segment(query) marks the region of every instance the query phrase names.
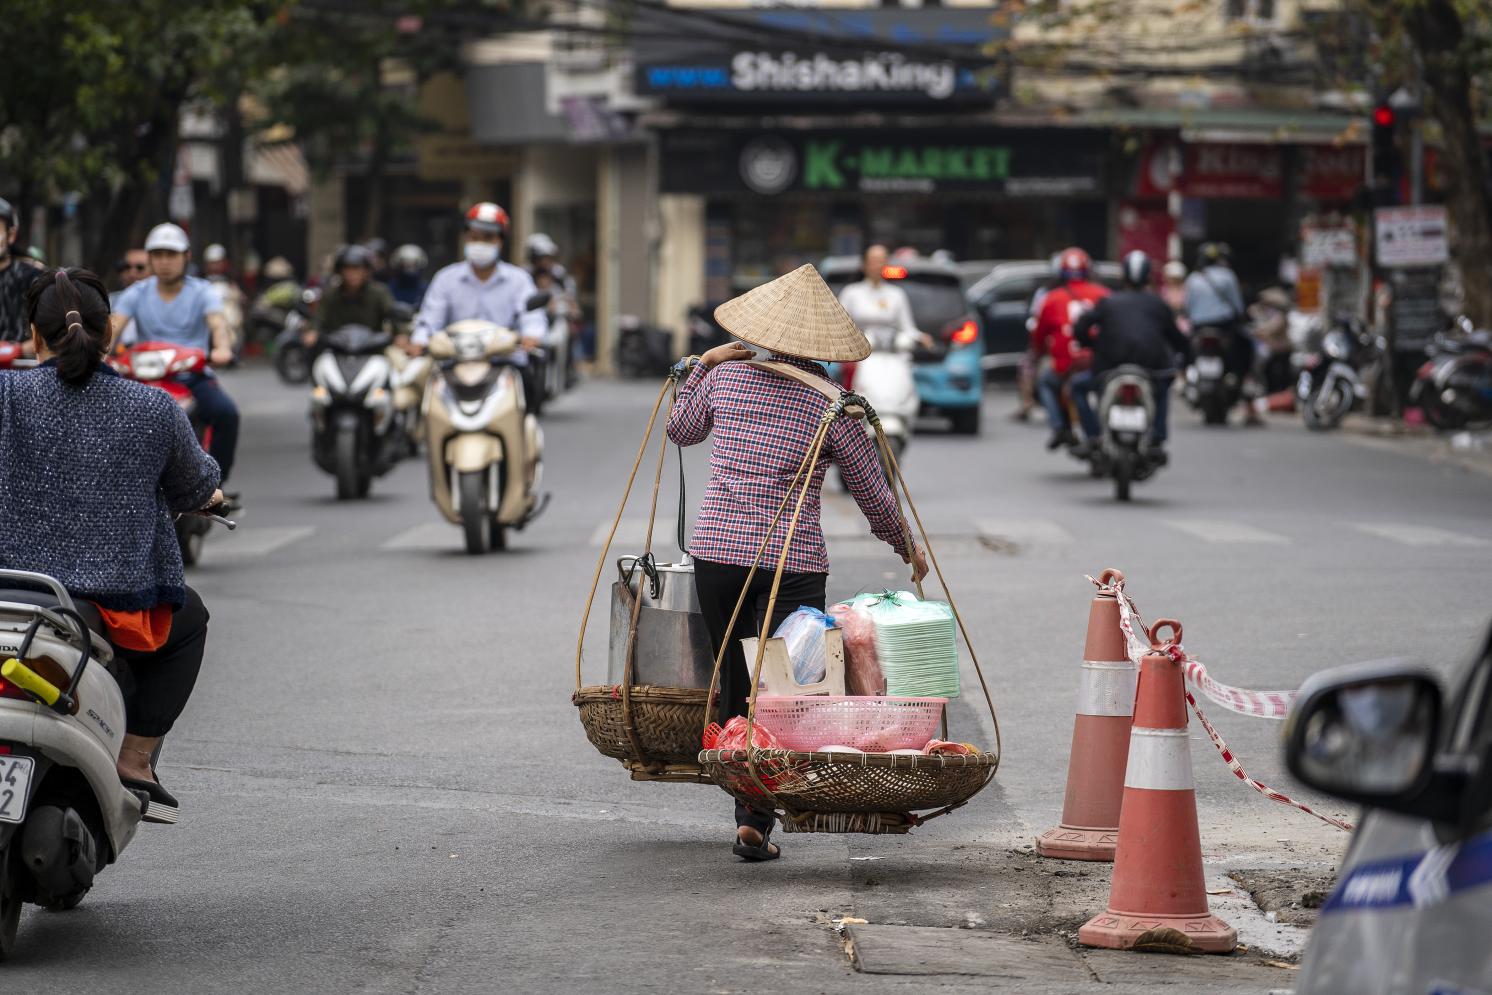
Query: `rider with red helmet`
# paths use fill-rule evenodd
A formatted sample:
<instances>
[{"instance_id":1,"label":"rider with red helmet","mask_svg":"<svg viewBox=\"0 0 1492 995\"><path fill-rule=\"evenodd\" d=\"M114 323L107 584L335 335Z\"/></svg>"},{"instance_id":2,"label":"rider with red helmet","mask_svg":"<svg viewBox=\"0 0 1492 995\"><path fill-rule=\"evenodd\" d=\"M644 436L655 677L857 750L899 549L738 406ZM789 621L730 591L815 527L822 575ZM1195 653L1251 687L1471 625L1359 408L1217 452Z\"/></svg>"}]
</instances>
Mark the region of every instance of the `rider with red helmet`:
<instances>
[{"instance_id":1,"label":"rider with red helmet","mask_svg":"<svg viewBox=\"0 0 1492 995\"><path fill-rule=\"evenodd\" d=\"M1038 381L1037 393L1047 414L1052 433L1048 450L1077 443L1062 393L1069 377L1075 369L1087 369L1090 351L1073 343L1073 326L1077 318L1108 294L1107 288L1089 281L1092 265L1089 255L1080 248L1069 247L1060 254L1058 265L1060 285L1052 289L1043 300L1031 337L1030 348L1033 365L1041 363L1043 357L1050 357L1050 366L1043 371Z\"/></svg>"}]
</instances>

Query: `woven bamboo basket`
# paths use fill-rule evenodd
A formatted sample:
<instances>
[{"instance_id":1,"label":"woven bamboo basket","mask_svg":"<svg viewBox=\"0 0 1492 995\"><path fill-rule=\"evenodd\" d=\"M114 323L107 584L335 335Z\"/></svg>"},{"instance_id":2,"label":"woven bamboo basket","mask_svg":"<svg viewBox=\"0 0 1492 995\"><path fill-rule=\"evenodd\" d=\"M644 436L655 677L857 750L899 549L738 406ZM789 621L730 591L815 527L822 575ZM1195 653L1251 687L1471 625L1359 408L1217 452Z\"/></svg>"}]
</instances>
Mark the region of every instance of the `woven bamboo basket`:
<instances>
[{"instance_id":1,"label":"woven bamboo basket","mask_svg":"<svg viewBox=\"0 0 1492 995\"><path fill-rule=\"evenodd\" d=\"M998 769L998 756L988 753L946 756L824 753L761 749L753 751L758 778L752 776L746 750L706 750L698 758L709 777L740 801L761 809L775 804L783 809L781 821L785 832L903 834L927 819L959 808L987 785Z\"/></svg>"},{"instance_id":2,"label":"woven bamboo basket","mask_svg":"<svg viewBox=\"0 0 1492 995\"><path fill-rule=\"evenodd\" d=\"M588 739L601 754L621 761L636 780L658 780L685 783L709 783L698 762L700 729L705 722L707 691L698 689L635 685L630 688L630 709L624 704L621 685L581 687L572 696ZM629 714L633 735L628 734Z\"/></svg>"}]
</instances>

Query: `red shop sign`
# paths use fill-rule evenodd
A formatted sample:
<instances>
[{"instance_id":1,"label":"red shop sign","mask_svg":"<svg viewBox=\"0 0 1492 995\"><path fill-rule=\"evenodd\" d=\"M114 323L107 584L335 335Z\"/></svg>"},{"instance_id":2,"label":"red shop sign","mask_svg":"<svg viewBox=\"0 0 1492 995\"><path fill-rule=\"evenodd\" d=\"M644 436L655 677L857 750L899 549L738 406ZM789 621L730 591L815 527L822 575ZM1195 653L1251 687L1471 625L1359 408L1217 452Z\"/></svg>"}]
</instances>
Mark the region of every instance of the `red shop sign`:
<instances>
[{"instance_id":1,"label":"red shop sign","mask_svg":"<svg viewBox=\"0 0 1492 995\"><path fill-rule=\"evenodd\" d=\"M1300 194L1323 201L1349 201L1364 183L1365 153L1363 146L1336 146L1323 145L1302 147L1301 163Z\"/></svg>"},{"instance_id":2,"label":"red shop sign","mask_svg":"<svg viewBox=\"0 0 1492 995\"><path fill-rule=\"evenodd\" d=\"M1283 193L1281 150L1279 146L1258 144L1202 144L1186 146L1181 188L1183 195L1194 198L1280 198Z\"/></svg>"}]
</instances>

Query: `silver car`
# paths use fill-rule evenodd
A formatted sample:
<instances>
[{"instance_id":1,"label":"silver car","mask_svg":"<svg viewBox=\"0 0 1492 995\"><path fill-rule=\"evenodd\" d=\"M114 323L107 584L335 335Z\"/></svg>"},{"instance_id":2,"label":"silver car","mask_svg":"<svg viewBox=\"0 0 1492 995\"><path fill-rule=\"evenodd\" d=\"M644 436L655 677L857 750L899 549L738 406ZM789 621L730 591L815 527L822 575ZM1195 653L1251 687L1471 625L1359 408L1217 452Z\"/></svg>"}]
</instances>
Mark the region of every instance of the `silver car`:
<instances>
[{"instance_id":1,"label":"silver car","mask_svg":"<svg viewBox=\"0 0 1492 995\"><path fill-rule=\"evenodd\" d=\"M1324 905L1304 957L1296 995L1420 993L1427 995L1484 995L1492 991L1492 635L1447 700L1433 674L1402 663L1365 664L1319 674L1303 688L1286 726L1286 759L1293 776L1311 787L1367 807L1341 867L1337 886Z\"/></svg>"}]
</instances>

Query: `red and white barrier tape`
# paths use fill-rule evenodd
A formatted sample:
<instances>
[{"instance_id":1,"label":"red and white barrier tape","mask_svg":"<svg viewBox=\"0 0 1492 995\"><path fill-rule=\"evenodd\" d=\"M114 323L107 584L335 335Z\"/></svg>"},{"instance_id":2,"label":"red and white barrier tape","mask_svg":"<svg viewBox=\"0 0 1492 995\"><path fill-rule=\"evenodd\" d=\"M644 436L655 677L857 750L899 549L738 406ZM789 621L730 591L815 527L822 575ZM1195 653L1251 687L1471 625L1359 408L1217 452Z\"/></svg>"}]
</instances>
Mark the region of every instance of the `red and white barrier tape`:
<instances>
[{"instance_id":1,"label":"red and white barrier tape","mask_svg":"<svg viewBox=\"0 0 1492 995\"><path fill-rule=\"evenodd\" d=\"M1180 645L1170 643L1163 651L1182 666L1186 681L1223 706L1244 715L1284 719L1297 692L1261 692L1231 687L1211 679L1201 663L1188 657ZM1185 694L1187 701L1231 772L1240 780L1270 800L1291 806L1340 829L1352 831L1353 825L1318 812L1249 776L1237 758L1202 711L1189 689ZM1142 639L1135 633L1148 631L1132 599L1125 593L1122 579L1113 585L1103 585L1090 576L1090 581L1102 590L1114 590L1120 609L1120 624L1126 638L1127 652L1137 667L1142 657L1152 651L1148 638Z\"/></svg>"}]
</instances>

